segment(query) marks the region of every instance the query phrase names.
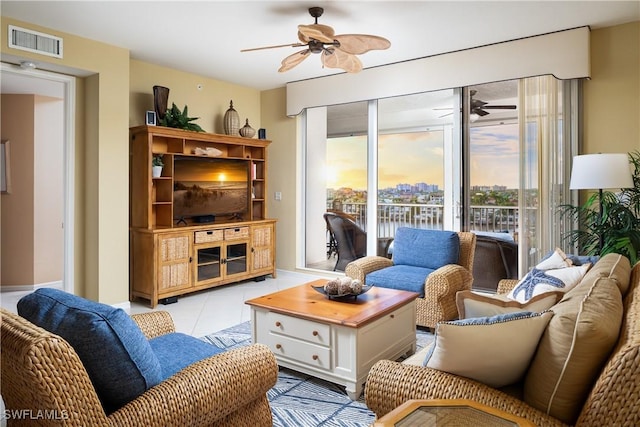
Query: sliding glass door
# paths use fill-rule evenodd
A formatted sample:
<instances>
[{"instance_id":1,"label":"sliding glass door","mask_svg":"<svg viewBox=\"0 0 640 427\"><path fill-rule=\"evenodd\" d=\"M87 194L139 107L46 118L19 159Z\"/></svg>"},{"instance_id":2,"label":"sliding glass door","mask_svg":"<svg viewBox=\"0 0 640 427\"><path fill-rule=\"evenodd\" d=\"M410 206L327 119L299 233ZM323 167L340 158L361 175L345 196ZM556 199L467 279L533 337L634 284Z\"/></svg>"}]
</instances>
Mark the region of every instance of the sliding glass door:
<instances>
[{"instance_id":1,"label":"sliding glass door","mask_svg":"<svg viewBox=\"0 0 640 427\"><path fill-rule=\"evenodd\" d=\"M304 255L301 267L334 271L339 256L357 258L364 254L388 256L388 245L398 227L473 231L519 243L520 271L525 271L538 260L545 250L561 245L561 228L567 226L556 222L553 212L569 195L565 185L572 153L576 151L577 103L575 83L558 81L551 76L516 81L507 81L425 93L309 109L305 110L304 149ZM324 213L342 216L344 224L339 236L329 228ZM366 250L354 248L353 235L366 233ZM348 239L345 251L340 253L340 239ZM565 117L571 117L571 126L563 125Z\"/></svg>"},{"instance_id":2,"label":"sliding glass door","mask_svg":"<svg viewBox=\"0 0 640 427\"><path fill-rule=\"evenodd\" d=\"M460 170L459 161L460 133L454 123L460 116L459 90L445 90L441 91L343 105L309 109L306 118L305 246L305 267L333 271L340 256L350 256L340 252L339 236L329 228L329 224L320 222L326 212L343 216L366 233L367 254L386 256L388 244L395 235L395 230L400 226L439 229L459 228L454 214L459 206ZM352 242L345 247L357 250ZM342 235L352 236L354 232L346 232Z\"/></svg>"}]
</instances>

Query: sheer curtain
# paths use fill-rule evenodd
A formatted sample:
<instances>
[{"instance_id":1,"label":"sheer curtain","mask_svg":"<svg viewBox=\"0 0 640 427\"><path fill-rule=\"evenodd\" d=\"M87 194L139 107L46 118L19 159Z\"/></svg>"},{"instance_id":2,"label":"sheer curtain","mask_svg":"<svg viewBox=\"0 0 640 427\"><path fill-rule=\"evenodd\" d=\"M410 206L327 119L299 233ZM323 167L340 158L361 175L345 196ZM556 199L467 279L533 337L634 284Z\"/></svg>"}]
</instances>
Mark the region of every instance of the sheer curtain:
<instances>
[{"instance_id":1,"label":"sheer curtain","mask_svg":"<svg viewBox=\"0 0 640 427\"><path fill-rule=\"evenodd\" d=\"M571 203L569 187L571 160L578 147L578 113L579 82L575 80L559 80L551 76L539 76L520 80L519 101L521 106L519 122L520 126L520 180L519 209L521 217L519 224L519 259L521 276L540 261L546 253L558 247L565 249L562 235L573 225L562 221L558 209L561 204Z\"/></svg>"}]
</instances>

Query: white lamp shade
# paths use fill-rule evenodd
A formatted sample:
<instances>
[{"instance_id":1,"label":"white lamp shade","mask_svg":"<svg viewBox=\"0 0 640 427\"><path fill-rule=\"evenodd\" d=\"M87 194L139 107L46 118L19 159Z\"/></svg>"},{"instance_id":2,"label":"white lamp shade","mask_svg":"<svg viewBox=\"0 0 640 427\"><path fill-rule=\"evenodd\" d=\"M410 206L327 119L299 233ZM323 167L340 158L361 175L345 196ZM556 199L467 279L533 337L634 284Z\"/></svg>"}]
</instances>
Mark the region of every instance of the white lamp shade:
<instances>
[{"instance_id":1,"label":"white lamp shade","mask_svg":"<svg viewBox=\"0 0 640 427\"><path fill-rule=\"evenodd\" d=\"M604 153L600 154L591 154L574 156L570 184L570 189L615 189L632 188L634 185L629 162L628 155L624 153Z\"/></svg>"}]
</instances>

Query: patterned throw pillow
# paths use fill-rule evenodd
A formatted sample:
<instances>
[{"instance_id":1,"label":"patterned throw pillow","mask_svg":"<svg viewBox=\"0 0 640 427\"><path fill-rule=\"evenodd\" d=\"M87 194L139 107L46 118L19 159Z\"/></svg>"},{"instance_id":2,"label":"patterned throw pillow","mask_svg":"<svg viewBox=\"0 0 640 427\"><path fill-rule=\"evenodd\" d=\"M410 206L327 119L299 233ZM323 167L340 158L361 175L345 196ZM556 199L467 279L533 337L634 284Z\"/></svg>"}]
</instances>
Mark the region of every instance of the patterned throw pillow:
<instances>
[{"instance_id":1,"label":"patterned throw pillow","mask_svg":"<svg viewBox=\"0 0 640 427\"><path fill-rule=\"evenodd\" d=\"M559 291L549 292L537 295L524 303L510 299L505 295L490 295L482 294L469 290L456 292L456 303L460 320L464 319L478 317L484 317L516 312L541 312L548 309L557 303L563 297L564 293Z\"/></svg>"},{"instance_id":2,"label":"patterned throw pillow","mask_svg":"<svg viewBox=\"0 0 640 427\"><path fill-rule=\"evenodd\" d=\"M538 295L553 291L557 291L566 292L577 285L582 279L591 266L590 262L579 266L572 266L572 261L559 249L556 250L552 256L542 261L531 270L512 290L508 295L509 298L523 303Z\"/></svg>"}]
</instances>

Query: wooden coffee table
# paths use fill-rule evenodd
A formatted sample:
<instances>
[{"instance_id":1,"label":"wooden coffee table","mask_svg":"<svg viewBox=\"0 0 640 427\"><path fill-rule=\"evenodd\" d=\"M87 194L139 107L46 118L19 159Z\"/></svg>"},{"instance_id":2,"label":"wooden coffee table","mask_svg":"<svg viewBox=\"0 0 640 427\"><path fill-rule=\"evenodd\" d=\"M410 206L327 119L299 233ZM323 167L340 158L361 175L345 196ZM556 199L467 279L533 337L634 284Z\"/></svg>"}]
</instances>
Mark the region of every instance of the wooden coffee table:
<instances>
[{"instance_id":1,"label":"wooden coffee table","mask_svg":"<svg viewBox=\"0 0 640 427\"><path fill-rule=\"evenodd\" d=\"M354 401L361 395L366 377L373 364L382 359L394 360L406 354L414 354L416 347L415 305L416 293L375 287L354 299L346 301L329 299L311 287L325 285L328 280L319 280L246 301L252 312L252 337L254 342L267 345L274 353L279 365L345 386L348 396Z\"/></svg>"}]
</instances>

